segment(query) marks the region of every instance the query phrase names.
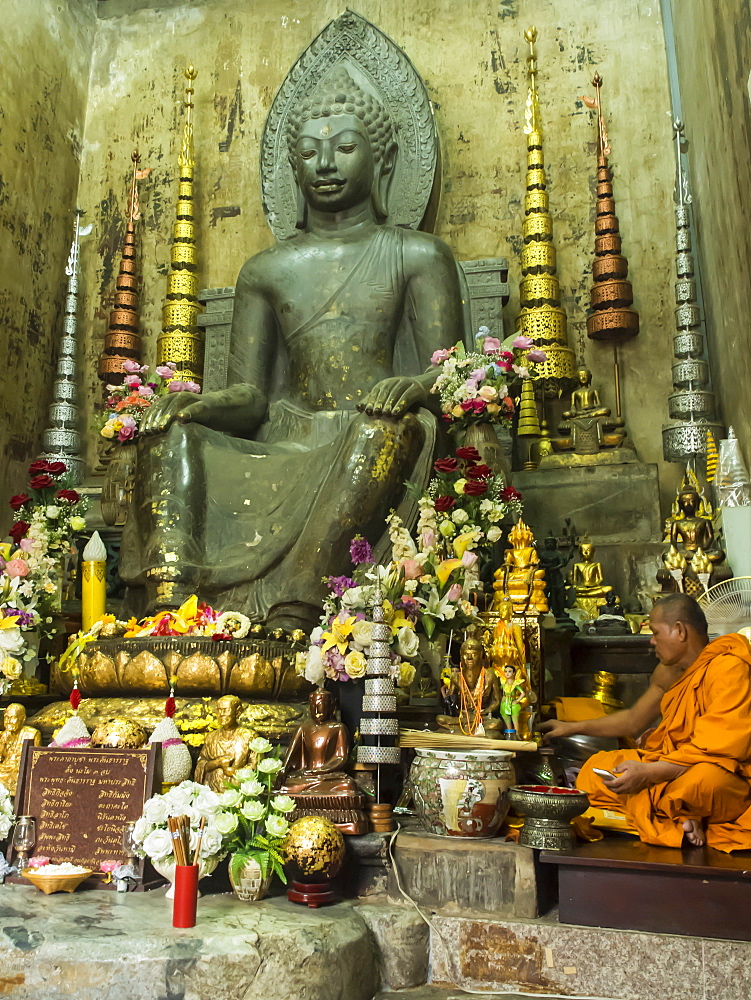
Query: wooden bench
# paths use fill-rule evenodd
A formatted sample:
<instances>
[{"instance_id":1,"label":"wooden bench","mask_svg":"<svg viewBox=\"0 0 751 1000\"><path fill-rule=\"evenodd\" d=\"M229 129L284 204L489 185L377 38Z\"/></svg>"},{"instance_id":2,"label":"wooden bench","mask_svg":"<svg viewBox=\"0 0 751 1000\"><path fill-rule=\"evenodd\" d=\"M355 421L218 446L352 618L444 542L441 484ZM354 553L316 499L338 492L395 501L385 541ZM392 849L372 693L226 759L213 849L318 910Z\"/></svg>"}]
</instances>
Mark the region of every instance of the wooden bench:
<instances>
[{"instance_id":1,"label":"wooden bench","mask_svg":"<svg viewBox=\"0 0 751 1000\"><path fill-rule=\"evenodd\" d=\"M677 849L647 845L634 838L615 835L596 842L579 845L570 852L541 851L540 862L558 866L559 918L562 923L751 941L751 851L728 854L707 847Z\"/></svg>"}]
</instances>

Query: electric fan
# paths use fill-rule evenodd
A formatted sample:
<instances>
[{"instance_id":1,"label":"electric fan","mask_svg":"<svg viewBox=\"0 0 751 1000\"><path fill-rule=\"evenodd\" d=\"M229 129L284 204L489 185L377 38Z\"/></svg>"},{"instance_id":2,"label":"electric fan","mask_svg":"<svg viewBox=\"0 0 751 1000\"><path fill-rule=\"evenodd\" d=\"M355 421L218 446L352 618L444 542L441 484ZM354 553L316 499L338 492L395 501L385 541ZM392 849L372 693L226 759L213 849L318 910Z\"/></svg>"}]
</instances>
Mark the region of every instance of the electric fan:
<instances>
[{"instance_id":1,"label":"electric fan","mask_svg":"<svg viewBox=\"0 0 751 1000\"><path fill-rule=\"evenodd\" d=\"M751 576L739 576L719 583L709 588L697 601L706 615L710 640L734 632L742 632L747 638L751 638Z\"/></svg>"}]
</instances>

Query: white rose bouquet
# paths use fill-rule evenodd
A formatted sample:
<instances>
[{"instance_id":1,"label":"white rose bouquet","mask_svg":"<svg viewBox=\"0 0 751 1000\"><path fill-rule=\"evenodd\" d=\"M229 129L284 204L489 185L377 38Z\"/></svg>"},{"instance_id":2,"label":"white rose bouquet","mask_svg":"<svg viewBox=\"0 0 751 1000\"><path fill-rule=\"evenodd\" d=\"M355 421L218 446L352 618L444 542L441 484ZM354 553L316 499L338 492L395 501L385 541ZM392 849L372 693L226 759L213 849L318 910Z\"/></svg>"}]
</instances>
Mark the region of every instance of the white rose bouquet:
<instances>
[{"instance_id":1,"label":"white rose bouquet","mask_svg":"<svg viewBox=\"0 0 751 1000\"><path fill-rule=\"evenodd\" d=\"M219 795L204 785L191 781L183 781L163 795L156 795L146 801L141 817L136 822L133 835L139 857L149 857L153 862L170 864L175 862L172 839L168 829L167 817L187 815L190 820L190 853L194 851L199 835L201 820L206 819L198 857L207 870L212 870L227 853L229 837L221 831L227 826L227 815L223 810Z\"/></svg>"},{"instance_id":2,"label":"white rose bouquet","mask_svg":"<svg viewBox=\"0 0 751 1000\"><path fill-rule=\"evenodd\" d=\"M233 780L226 783L226 789L219 797L221 813L214 819L217 827L228 841L231 852L230 869L233 878L237 878L247 860L252 859L260 866L262 878L266 878L270 870L286 883L283 867L283 861L279 848L289 829L290 823L287 817L296 808L292 797L275 792L273 788L277 776L283 766L278 749L263 737L256 737L249 746L256 754L255 768L246 767L237 771Z\"/></svg>"},{"instance_id":3,"label":"white rose bouquet","mask_svg":"<svg viewBox=\"0 0 751 1000\"><path fill-rule=\"evenodd\" d=\"M13 808L13 801L9 793L4 786L0 785L0 840L4 840L8 835L11 828L15 820Z\"/></svg>"}]
</instances>

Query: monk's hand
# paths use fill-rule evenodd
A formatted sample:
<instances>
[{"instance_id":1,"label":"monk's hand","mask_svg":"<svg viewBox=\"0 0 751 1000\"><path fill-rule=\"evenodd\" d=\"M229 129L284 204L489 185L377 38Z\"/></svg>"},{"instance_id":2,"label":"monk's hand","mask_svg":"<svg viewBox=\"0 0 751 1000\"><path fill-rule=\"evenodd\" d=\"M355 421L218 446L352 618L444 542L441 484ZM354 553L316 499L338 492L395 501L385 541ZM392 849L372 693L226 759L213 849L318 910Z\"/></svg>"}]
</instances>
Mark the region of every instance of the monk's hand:
<instances>
[{"instance_id":1,"label":"monk's hand","mask_svg":"<svg viewBox=\"0 0 751 1000\"><path fill-rule=\"evenodd\" d=\"M602 778L607 787L618 794L633 794L658 783L666 778L662 776L659 762L648 762L633 760L626 760L613 769L613 773L617 776L613 779L609 778Z\"/></svg>"},{"instance_id":2,"label":"monk's hand","mask_svg":"<svg viewBox=\"0 0 751 1000\"><path fill-rule=\"evenodd\" d=\"M545 743L555 738L570 736L574 735L578 733L578 729L575 723L565 722L556 719L552 719L540 724L537 729L544 734Z\"/></svg>"},{"instance_id":3,"label":"monk's hand","mask_svg":"<svg viewBox=\"0 0 751 1000\"><path fill-rule=\"evenodd\" d=\"M370 391L368 395L358 406L358 410L372 416L398 418L416 406L427 404L427 391L418 380L407 377L396 376L381 380Z\"/></svg>"},{"instance_id":4,"label":"monk's hand","mask_svg":"<svg viewBox=\"0 0 751 1000\"><path fill-rule=\"evenodd\" d=\"M163 433L176 421L183 422L194 420L201 422L201 416L206 417L207 403L200 395L185 391L181 391L168 394L155 401L145 412L139 428L140 434L147 436Z\"/></svg>"}]
</instances>

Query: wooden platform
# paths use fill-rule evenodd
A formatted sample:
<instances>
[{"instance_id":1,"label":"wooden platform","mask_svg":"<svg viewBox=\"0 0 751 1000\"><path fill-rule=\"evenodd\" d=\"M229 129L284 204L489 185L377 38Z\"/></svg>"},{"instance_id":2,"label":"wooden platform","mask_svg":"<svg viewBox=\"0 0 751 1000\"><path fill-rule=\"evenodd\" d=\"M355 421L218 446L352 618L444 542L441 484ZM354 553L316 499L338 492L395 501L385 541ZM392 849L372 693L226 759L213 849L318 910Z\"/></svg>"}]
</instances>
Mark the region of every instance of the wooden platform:
<instances>
[{"instance_id":1,"label":"wooden platform","mask_svg":"<svg viewBox=\"0 0 751 1000\"><path fill-rule=\"evenodd\" d=\"M562 923L746 941L751 941L751 852L722 853L711 848L674 849L647 845L633 838L609 836L598 842L579 845L570 852L541 851L540 862L558 866L559 884L559 918Z\"/></svg>"}]
</instances>

